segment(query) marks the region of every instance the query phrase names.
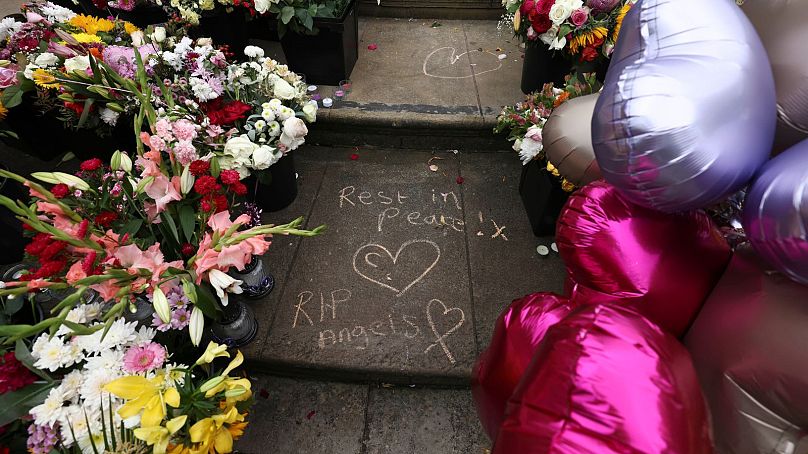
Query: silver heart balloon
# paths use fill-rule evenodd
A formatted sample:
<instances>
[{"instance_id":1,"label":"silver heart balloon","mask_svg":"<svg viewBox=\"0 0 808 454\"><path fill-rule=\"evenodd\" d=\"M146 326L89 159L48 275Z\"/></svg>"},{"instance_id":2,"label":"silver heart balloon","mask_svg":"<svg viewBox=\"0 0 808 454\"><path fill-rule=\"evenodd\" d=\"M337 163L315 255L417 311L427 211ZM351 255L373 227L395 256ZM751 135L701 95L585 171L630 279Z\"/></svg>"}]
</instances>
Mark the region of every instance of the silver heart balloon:
<instances>
[{"instance_id":1,"label":"silver heart balloon","mask_svg":"<svg viewBox=\"0 0 808 454\"><path fill-rule=\"evenodd\" d=\"M592 120L593 147L603 176L635 203L668 212L673 212L703 207L720 200L745 185L769 156L774 136L776 117L774 82L767 55L752 25L733 0L643 0L630 10L624 21L608 74Z\"/></svg>"},{"instance_id":2,"label":"silver heart balloon","mask_svg":"<svg viewBox=\"0 0 808 454\"><path fill-rule=\"evenodd\" d=\"M565 102L555 109L545 124L542 132L545 155L548 161L554 165L562 176L575 185L580 187L601 178L600 170L596 161L591 139L591 121L593 110L599 95L592 94L586 96L575 98Z\"/></svg>"}]
</instances>

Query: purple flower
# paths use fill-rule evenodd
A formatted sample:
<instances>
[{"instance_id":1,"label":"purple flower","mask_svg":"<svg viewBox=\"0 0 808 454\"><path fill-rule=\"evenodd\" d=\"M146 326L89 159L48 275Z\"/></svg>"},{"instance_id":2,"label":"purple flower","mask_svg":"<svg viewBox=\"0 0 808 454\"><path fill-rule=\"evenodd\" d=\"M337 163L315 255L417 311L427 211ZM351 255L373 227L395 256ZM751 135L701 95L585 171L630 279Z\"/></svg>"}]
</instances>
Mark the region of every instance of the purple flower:
<instances>
[{"instance_id":1,"label":"purple flower","mask_svg":"<svg viewBox=\"0 0 808 454\"><path fill-rule=\"evenodd\" d=\"M171 321L170 319L168 323L164 323L157 313L155 312L153 316L152 326L156 328L158 331L165 332L172 328Z\"/></svg>"},{"instance_id":2,"label":"purple flower","mask_svg":"<svg viewBox=\"0 0 808 454\"><path fill-rule=\"evenodd\" d=\"M173 312L171 324L174 329L182 329L189 325L190 319L190 314L186 308L181 308Z\"/></svg>"},{"instance_id":3,"label":"purple flower","mask_svg":"<svg viewBox=\"0 0 808 454\"><path fill-rule=\"evenodd\" d=\"M596 12L608 12L615 8L620 2L620 0L587 0L586 5Z\"/></svg>"},{"instance_id":4,"label":"purple flower","mask_svg":"<svg viewBox=\"0 0 808 454\"><path fill-rule=\"evenodd\" d=\"M54 448L58 441L57 430L58 432L58 424L54 425L54 427L31 424L28 428L29 436L27 440L27 447L30 453L35 454L49 454Z\"/></svg>"}]
</instances>

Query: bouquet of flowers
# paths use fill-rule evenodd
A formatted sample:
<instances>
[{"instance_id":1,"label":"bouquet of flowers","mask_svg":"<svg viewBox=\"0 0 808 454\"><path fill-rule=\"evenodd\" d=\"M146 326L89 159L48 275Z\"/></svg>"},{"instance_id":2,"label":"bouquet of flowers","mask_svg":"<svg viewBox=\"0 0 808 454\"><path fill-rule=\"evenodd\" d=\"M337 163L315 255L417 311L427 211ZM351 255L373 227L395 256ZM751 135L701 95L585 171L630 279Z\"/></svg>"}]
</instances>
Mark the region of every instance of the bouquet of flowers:
<instances>
[{"instance_id":1,"label":"bouquet of flowers","mask_svg":"<svg viewBox=\"0 0 808 454\"><path fill-rule=\"evenodd\" d=\"M542 90L528 95L524 101L504 108L497 118L497 125L494 129L495 133L508 132L508 140L514 142L513 149L518 152L524 166L533 160L544 160L542 132L544 125L554 109L569 99L594 93L600 90L601 85L596 79L594 74L590 73L580 75L567 75L565 87L561 88L554 87L552 83L545 84ZM568 191L572 191L575 187L562 176L562 187ZM560 176L552 164L546 162L547 169L556 176Z\"/></svg>"},{"instance_id":2,"label":"bouquet of flowers","mask_svg":"<svg viewBox=\"0 0 808 454\"><path fill-rule=\"evenodd\" d=\"M636 0L503 0L503 5L512 19L515 32L528 44L542 43L553 50L561 50L572 59L580 63L592 62L608 59L611 55L625 15Z\"/></svg>"}]
</instances>

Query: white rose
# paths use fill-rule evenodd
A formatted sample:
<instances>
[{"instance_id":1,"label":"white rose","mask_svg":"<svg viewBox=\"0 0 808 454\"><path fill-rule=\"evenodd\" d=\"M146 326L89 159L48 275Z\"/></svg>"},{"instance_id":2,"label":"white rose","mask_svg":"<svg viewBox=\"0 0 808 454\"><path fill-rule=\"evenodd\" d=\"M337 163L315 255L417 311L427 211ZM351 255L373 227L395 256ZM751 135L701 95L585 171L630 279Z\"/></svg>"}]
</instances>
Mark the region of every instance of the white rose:
<instances>
[{"instance_id":1,"label":"white rose","mask_svg":"<svg viewBox=\"0 0 808 454\"><path fill-rule=\"evenodd\" d=\"M269 8L270 4L269 0L255 0L254 4L255 8L255 9L258 13L263 14L267 12Z\"/></svg>"},{"instance_id":2,"label":"white rose","mask_svg":"<svg viewBox=\"0 0 808 454\"><path fill-rule=\"evenodd\" d=\"M208 46L212 45L212 39L210 38L198 38L196 42L198 46Z\"/></svg>"},{"instance_id":3,"label":"white rose","mask_svg":"<svg viewBox=\"0 0 808 454\"><path fill-rule=\"evenodd\" d=\"M89 56L81 55L67 59L64 63L66 72L71 73L74 71L85 71L90 68Z\"/></svg>"},{"instance_id":4,"label":"white rose","mask_svg":"<svg viewBox=\"0 0 808 454\"><path fill-rule=\"evenodd\" d=\"M282 157L282 153L275 153L275 149L266 145L261 145L253 152L252 159L252 167L257 170L264 170L278 161Z\"/></svg>"},{"instance_id":5,"label":"white rose","mask_svg":"<svg viewBox=\"0 0 808 454\"><path fill-rule=\"evenodd\" d=\"M226 142L224 149L224 153L234 158L237 163L241 164L245 159L250 159L253 153L258 147L258 145L252 142L246 134L238 136L232 137Z\"/></svg>"},{"instance_id":6,"label":"white rose","mask_svg":"<svg viewBox=\"0 0 808 454\"><path fill-rule=\"evenodd\" d=\"M159 43L163 42L166 38L166 30L165 28L161 26L156 26L158 27L155 27L153 32L150 36L153 41Z\"/></svg>"},{"instance_id":7,"label":"white rose","mask_svg":"<svg viewBox=\"0 0 808 454\"><path fill-rule=\"evenodd\" d=\"M305 142L305 137L308 132L306 125L302 120L296 117L291 117L284 122L283 127L283 131L279 140L281 144L285 145L288 151L294 150L296 149Z\"/></svg>"},{"instance_id":8,"label":"white rose","mask_svg":"<svg viewBox=\"0 0 808 454\"><path fill-rule=\"evenodd\" d=\"M144 34L141 30L137 30L130 34L131 39L134 46L141 46L145 44L145 38Z\"/></svg>"},{"instance_id":9,"label":"white rose","mask_svg":"<svg viewBox=\"0 0 808 454\"><path fill-rule=\"evenodd\" d=\"M257 46L248 45L244 49L244 53L247 57L254 58L259 58L264 56L264 50ZM260 65L258 69L260 71Z\"/></svg>"},{"instance_id":10,"label":"white rose","mask_svg":"<svg viewBox=\"0 0 808 454\"><path fill-rule=\"evenodd\" d=\"M576 9L583 7L583 0L557 0L556 3L557 4L559 3L569 8L574 11Z\"/></svg>"},{"instance_id":11,"label":"white rose","mask_svg":"<svg viewBox=\"0 0 808 454\"><path fill-rule=\"evenodd\" d=\"M555 3L551 8L549 12L549 18L554 24L559 25L563 23L571 14L573 10L567 5L562 3Z\"/></svg>"},{"instance_id":12,"label":"white rose","mask_svg":"<svg viewBox=\"0 0 808 454\"><path fill-rule=\"evenodd\" d=\"M310 123L316 122L316 117L318 106L316 101L312 101L303 106L303 110L306 120Z\"/></svg>"},{"instance_id":13,"label":"white rose","mask_svg":"<svg viewBox=\"0 0 808 454\"><path fill-rule=\"evenodd\" d=\"M54 54L49 52L45 52L36 57L34 63L40 67L45 68L56 65L58 61L58 57Z\"/></svg>"},{"instance_id":14,"label":"white rose","mask_svg":"<svg viewBox=\"0 0 808 454\"><path fill-rule=\"evenodd\" d=\"M559 25L554 25L544 33L540 34L539 37L542 42L549 46L551 46L553 42L557 37L559 30Z\"/></svg>"},{"instance_id":15,"label":"white rose","mask_svg":"<svg viewBox=\"0 0 808 454\"><path fill-rule=\"evenodd\" d=\"M282 79L278 79L275 83L273 88L274 96L281 99L285 100L289 100L294 98L295 94L295 90L289 83Z\"/></svg>"}]
</instances>

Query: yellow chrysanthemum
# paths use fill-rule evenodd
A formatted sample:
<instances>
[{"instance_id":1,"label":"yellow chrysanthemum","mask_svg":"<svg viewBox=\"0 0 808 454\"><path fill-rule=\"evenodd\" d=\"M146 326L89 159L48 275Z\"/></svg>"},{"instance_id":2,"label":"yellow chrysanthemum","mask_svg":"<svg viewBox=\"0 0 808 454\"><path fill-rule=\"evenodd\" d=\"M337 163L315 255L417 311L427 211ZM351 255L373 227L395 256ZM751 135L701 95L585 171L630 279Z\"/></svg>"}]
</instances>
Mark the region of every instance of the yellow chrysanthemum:
<instances>
[{"instance_id":1,"label":"yellow chrysanthemum","mask_svg":"<svg viewBox=\"0 0 808 454\"><path fill-rule=\"evenodd\" d=\"M8 113L8 109L0 102L0 121L4 120L6 117ZM2 91L1 93L0 91L0 97L1 95Z\"/></svg>"},{"instance_id":2,"label":"yellow chrysanthemum","mask_svg":"<svg viewBox=\"0 0 808 454\"><path fill-rule=\"evenodd\" d=\"M95 35L86 33L75 33L70 35L80 43L90 43L101 42L101 38Z\"/></svg>"},{"instance_id":3,"label":"yellow chrysanthemum","mask_svg":"<svg viewBox=\"0 0 808 454\"><path fill-rule=\"evenodd\" d=\"M36 85L45 88L49 89L54 88L58 88L60 85L56 80L54 76L42 68L38 68L33 72L32 77Z\"/></svg>"},{"instance_id":4,"label":"yellow chrysanthemum","mask_svg":"<svg viewBox=\"0 0 808 454\"><path fill-rule=\"evenodd\" d=\"M616 42L625 16L630 9L632 5L630 1L622 6L620 11L616 19L616 24L614 30L612 34L612 41Z\"/></svg>"},{"instance_id":5,"label":"yellow chrysanthemum","mask_svg":"<svg viewBox=\"0 0 808 454\"><path fill-rule=\"evenodd\" d=\"M114 23L110 20L79 14L70 19L69 23L84 30L88 33L94 35L100 32L110 32L114 27Z\"/></svg>"},{"instance_id":6,"label":"yellow chrysanthemum","mask_svg":"<svg viewBox=\"0 0 808 454\"><path fill-rule=\"evenodd\" d=\"M126 33L131 35L133 33L140 30L138 27L133 24L129 22L124 21L123 23Z\"/></svg>"},{"instance_id":7,"label":"yellow chrysanthemum","mask_svg":"<svg viewBox=\"0 0 808 454\"><path fill-rule=\"evenodd\" d=\"M600 26L594 28L591 30L572 37L569 43L569 51L574 55L587 46L592 44L599 39L604 39L609 36L608 28Z\"/></svg>"}]
</instances>

